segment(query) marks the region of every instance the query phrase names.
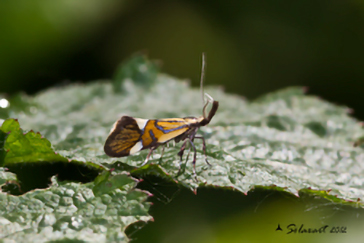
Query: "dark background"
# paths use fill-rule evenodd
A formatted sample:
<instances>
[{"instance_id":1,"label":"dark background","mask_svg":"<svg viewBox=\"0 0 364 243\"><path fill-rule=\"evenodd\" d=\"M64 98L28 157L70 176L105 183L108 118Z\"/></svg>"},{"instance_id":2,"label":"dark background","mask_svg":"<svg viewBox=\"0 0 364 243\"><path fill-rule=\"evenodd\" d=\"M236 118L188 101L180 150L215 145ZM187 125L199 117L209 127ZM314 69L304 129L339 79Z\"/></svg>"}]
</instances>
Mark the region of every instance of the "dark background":
<instances>
[{"instance_id":1,"label":"dark background","mask_svg":"<svg viewBox=\"0 0 364 243\"><path fill-rule=\"evenodd\" d=\"M307 86L310 93L339 104L354 108L354 116L364 120L364 111L362 107L362 95L364 88L364 1L355 0L341 1L326 0L316 1L305 0L285 1L262 0L258 1L192 0L116 0L34 1L0 1L0 93L12 94L21 91L31 94L50 86L76 81L83 82L98 79L109 79L119 63L138 51L144 51L153 59L160 59L163 63L162 71L178 77L191 79L193 85L197 86L199 80L201 53L206 52L207 59L206 84L214 84L223 85L228 92L237 93L252 99L260 95L283 87L295 85Z\"/></svg>"},{"instance_id":2,"label":"dark background","mask_svg":"<svg viewBox=\"0 0 364 243\"><path fill-rule=\"evenodd\" d=\"M364 60L364 0L320 0L252 1L200 0L74 0L43 1L37 0L11 1L1 0L0 5L0 93L12 95L21 92L33 94L48 87L75 82L86 82L98 79L110 79L119 63L139 51L144 51L153 59L162 60L163 72L182 78L189 78L194 86L198 86L201 66L201 53L206 52L207 64L205 84L223 85L229 93L236 93L251 99L271 91L288 86L307 86L310 94L314 94L338 104L354 108L354 116L363 120ZM152 191L156 196L151 199L154 203L150 212L156 220L132 235L140 242L240 242L244 239L253 241L260 239L265 242L278 238L283 242L321 242L328 237L339 242L349 239L354 240L362 234L363 221L360 217L362 210L337 205L314 198L304 200L287 194L261 190L251 192L246 196L236 192L219 189L203 188L196 194L162 183L151 183L140 187ZM284 227L292 223L299 225L303 223L308 227L320 227L325 224L332 226L347 226L350 234L329 235L289 236L275 232L278 222Z\"/></svg>"}]
</instances>

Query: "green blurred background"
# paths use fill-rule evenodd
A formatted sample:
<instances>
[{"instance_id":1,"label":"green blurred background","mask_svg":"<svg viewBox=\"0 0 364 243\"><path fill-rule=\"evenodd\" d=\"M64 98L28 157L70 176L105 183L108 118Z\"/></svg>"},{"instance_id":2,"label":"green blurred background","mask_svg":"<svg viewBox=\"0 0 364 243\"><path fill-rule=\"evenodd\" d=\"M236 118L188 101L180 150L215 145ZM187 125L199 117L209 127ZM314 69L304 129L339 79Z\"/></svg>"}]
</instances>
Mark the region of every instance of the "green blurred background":
<instances>
[{"instance_id":1,"label":"green blurred background","mask_svg":"<svg viewBox=\"0 0 364 243\"><path fill-rule=\"evenodd\" d=\"M205 52L207 57L206 84L222 85L227 92L236 93L252 99L262 94L287 86L307 86L310 93L339 104L354 108L354 116L363 120L362 96L364 88L364 0L333 1L291 0L281 1L271 0L249 1L199 0L59 0L55 1L25 0L0 0L0 93L14 94L21 91L33 94L47 87L75 82L85 82L97 79L110 79L119 63L139 51L144 51L153 59L160 59L163 64L163 71L177 77L190 79L193 85L198 86L201 64L201 53ZM316 212L317 206L292 206L291 199L285 199L263 191L257 196L236 205L236 211L220 217L201 216L225 212L231 205L222 206L211 198L223 199L214 192L208 196L190 197L180 192L173 202L179 205L167 212L165 203L155 205L151 211L158 220L152 225L159 225L158 231L149 225L141 231L146 239L167 242L186 241L193 238L197 242L222 242L227 239L231 242L242 242L246 239L253 243L255 238L267 241L277 235L274 230L277 222L309 223L313 226L320 226L327 221L349 226L347 222L351 221L352 229L360 217L359 211L333 206L323 212L324 203L320 203L319 213L306 213L307 207L311 207L310 212ZM307 236L292 238L284 236L282 242L307 242ZM161 194L157 199L165 198L166 191L162 187L156 191ZM343 211L347 216L346 221L339 217L331 216ZM341 242L342 238L331 238L330 242ZM206 211L205 204L215 206ZM322 238L313 238L318 242L322 242ZM196 222L203 226L198 229Z\"/></svg>"},{"instance_id":2,"label":"green blurred background","mask_svg":"<svg viewBox=\"0 0 364 243\"><path fill-rule=\"evenodd\" d=\"M117 65L135 52L143 50L152 58L163 61L163 71L178 77L191 79L193 85L198 85L200 70L201 53L206 52L207 58L206 83L223 85L227 91L240 94L250 99L279 88L295 85L307 86L310 92L336 103L354 108L356 116L364 120L364 111L361 103L364 84L364 0L335 1L329 0L314 1L310 0L280 1L271 0L249 1L199 0L103 0L11 1L1 0L0 5L0 93L12 93L23 91L31 94L52 85L77 81L86 82L90 80L110 78Z\"/></svg>"}]
</instances>

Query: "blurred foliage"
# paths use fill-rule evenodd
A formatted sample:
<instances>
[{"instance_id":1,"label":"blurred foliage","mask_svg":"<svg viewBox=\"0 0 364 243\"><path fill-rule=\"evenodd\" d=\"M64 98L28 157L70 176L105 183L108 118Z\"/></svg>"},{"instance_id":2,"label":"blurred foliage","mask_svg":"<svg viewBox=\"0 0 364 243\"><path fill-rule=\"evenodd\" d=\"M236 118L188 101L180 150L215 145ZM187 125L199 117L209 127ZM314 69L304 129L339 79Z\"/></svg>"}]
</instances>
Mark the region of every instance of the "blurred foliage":
<instances>
[{"instance_id":1,"label":"blurred foliage","mask_svg":"<svg viewBox=\"0 0 364 243\"><path fill-rule=\"evenodd\" d=\"M112 77L116 66L130 54L144 49L153 58L163 60L165 71L179 77L189 77L197 86L200 69L200 58L202 51L207 53L207 82L222 85L229 91L253 98L261 94L290 85L300 85L309 87L310 92L335 102L355 108L355 115L364 119L364 111L361 107L361 95L364 90L364 31L364 5L362 1L308 1L304 0L292 1L227 1L158 0L154 1L142 0L110 0L106 1L88 0L73 1L63 0L49 2L37 0L0 1L0 31L1 35L0 56L0 92L13 93L21 90L30 93L36 92L46 86L78 80L85 81Z\"/></svg>"}]
</instances>

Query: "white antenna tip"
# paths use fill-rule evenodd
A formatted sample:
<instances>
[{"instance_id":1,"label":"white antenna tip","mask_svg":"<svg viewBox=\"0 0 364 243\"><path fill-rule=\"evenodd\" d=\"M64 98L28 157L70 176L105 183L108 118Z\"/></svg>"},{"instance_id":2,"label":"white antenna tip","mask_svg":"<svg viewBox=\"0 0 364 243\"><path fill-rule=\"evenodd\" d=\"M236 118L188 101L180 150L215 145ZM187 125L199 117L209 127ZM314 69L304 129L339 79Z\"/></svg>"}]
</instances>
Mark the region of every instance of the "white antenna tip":
<instances>
[{"instance_id":1,"label":"white antenna tip","mask_svg":"<svg viewBox=\"0 0 364 243\"><path fill-rule=\"evenodd\" d=\"M204 94L208 99L211 104L214 100L212 96L211 96L207 93Z\"/></svg>"}]
</instances>

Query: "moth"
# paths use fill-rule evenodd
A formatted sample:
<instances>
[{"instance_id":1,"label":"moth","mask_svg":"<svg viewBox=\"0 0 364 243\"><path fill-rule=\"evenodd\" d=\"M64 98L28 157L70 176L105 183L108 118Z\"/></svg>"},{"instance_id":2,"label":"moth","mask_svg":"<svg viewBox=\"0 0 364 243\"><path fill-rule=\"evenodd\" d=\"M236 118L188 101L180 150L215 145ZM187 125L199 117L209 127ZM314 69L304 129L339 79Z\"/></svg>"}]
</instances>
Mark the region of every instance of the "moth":
<instances>
[{"instance_id":1,"label":"moth","mask_svg":"<svg viewBox=\"0 0 364 243\"><path fill-rule=\"evenodd\" d=\"M208 98L205 104L204 96L202 96L204 104L201 117L170 118L160 119L144 119L127 116L122 116L119 120L115 122L105 143L104 148L105 153L111 157L123 157L131 155L145 149L150 149L150 150L144 162L141 166L147 164L151 155L154 150L172 140L176 142L184 141L178 154L180 157L180 163L181 165L183 154L188 143L194 151L193 162L193 172L196 179L196 172L195 168L197 151L193 140L198 139L202 140L203 148L206 162L209 166L206 155L206 145L204 137L196 135L199 128L208 125L218 109L219 105L218 101L213 100L213 98L207 94L205 94ZM201 87L201 91L203 95L203 83L205 62L203 54L202 58ZM209 103L213 104L207 116L206 114L206 109Z\"/></svg>"}]
</instances>

